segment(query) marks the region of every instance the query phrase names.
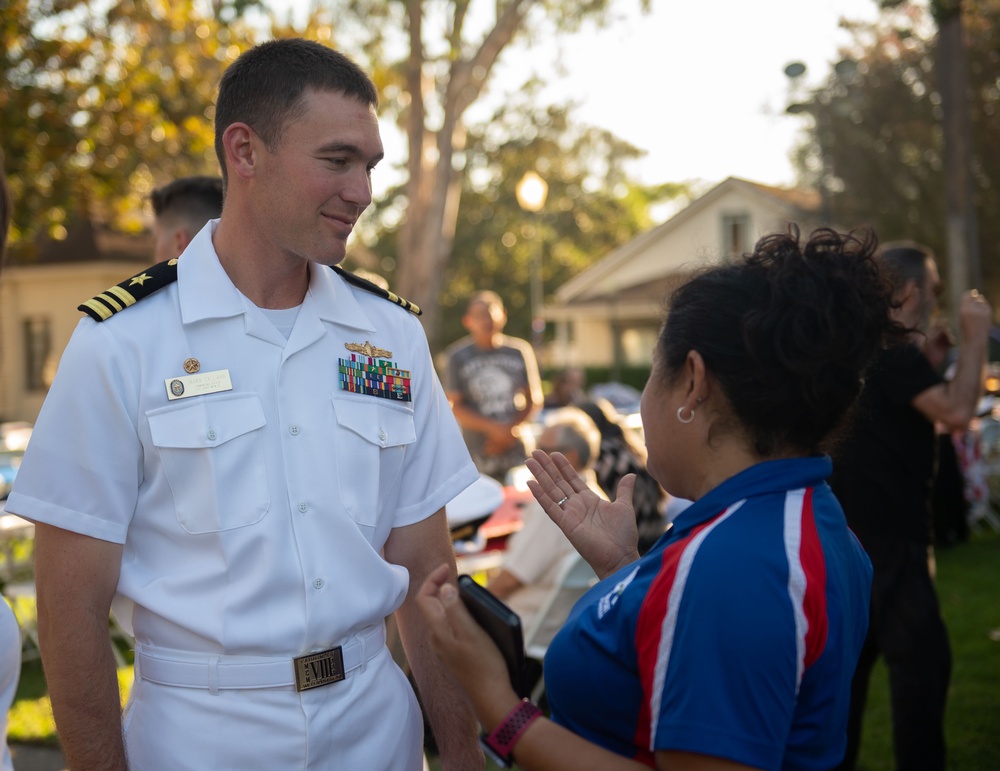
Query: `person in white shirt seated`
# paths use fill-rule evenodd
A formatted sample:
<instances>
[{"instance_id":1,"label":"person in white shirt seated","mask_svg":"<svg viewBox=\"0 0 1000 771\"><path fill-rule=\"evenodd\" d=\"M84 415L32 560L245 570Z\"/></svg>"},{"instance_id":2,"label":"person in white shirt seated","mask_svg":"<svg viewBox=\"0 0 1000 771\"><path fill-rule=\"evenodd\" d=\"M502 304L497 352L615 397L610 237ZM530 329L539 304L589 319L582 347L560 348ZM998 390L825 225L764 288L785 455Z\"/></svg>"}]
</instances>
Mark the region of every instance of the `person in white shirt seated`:
<instances>
[{"instance_id":1,"label":"person in white shirt seated","mask_svg":"<svg viewBox=\"0 0 1000 771\"><path fill-rule=\"evenodd\" d=\"M523 527L509 538L501 569L488 583L488 589L501 599L520 616L523 629L529 629L539 609L553 589L557 573L564 557L575 551L566 536L533 500L522 512ZM592 467L600 451L601 436L597 427L587 414L575 407L566 407L548 413L537 447L548 453L560 452L598 495L606 499ZM565 619L554 613L545 622L552 627L543 638L553 636Z\"/></svg>"}]
</instances>

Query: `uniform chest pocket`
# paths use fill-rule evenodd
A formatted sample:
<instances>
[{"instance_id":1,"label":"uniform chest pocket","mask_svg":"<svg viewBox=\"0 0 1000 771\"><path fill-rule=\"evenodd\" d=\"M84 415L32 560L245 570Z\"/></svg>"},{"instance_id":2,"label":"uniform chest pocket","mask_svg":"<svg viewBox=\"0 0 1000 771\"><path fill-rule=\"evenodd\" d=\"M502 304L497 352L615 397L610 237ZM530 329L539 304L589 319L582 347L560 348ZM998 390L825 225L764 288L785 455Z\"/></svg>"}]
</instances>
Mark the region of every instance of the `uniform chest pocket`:
<instances>
[{"instance_id":1,"label":"uniform chest pocket","mask_svg":"<svg viewBox=\"0 0 1000 771\"><path fill-rule=\"evenodd\" d=\"M192 534L218 532L252 524L261 520L269 508L262 430L266 422L259 398L253 394L232 397L198 400L182 406L172 406L147 414L153 444L157 448L162 466L174 499L177 519L184 530Z\"/></svg>"},{"instance_id":2,"label":"uniform chest pocket","mask_svg":"<svg viewBox=\"0 0 1000 771\"><path fill-rule=\"evenodd\" d=\"M388 500L394 500L407 445L415 442L415 430L412 411L407 408L370 397L356 398L334 395L333 400L339 431L336 441L337 472L341 499L348 512L355 521L362 525L375 526L381 510Z\"/></svg>"}]
</instances>

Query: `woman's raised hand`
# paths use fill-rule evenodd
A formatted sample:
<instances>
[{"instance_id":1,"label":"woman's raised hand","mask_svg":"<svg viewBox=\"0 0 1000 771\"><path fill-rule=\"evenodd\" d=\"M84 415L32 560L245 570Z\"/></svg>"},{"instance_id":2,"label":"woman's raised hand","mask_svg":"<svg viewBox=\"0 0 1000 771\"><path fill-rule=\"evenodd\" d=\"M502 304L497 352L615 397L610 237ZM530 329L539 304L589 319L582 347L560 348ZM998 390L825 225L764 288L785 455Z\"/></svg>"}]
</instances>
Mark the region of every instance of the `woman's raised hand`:
<instances>
[{"instance_id":1,"label":"woman's raised hand","mask_svg":"<svg viewBox=\"0 0 1000 771\"><path fill-rule=\"evenodd\" d=\"M632 497L635 480L635 474L626 475L620 480L615 502L606 501L589 488L584 480L561 453L548 454L537 449L525 463L535 478L527 483L530 490L545 512L560 528L601 579L638 558L637 546L638 540Z\"/></svg>"}]
</instances>

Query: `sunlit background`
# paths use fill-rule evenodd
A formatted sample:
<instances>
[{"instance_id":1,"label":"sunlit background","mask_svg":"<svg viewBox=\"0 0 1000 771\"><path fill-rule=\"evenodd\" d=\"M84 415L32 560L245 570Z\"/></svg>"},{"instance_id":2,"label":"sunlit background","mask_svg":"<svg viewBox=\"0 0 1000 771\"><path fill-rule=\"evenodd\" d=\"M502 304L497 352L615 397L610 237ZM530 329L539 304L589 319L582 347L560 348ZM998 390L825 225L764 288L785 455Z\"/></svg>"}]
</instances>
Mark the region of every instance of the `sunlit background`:
<instances>
[{"instance_id":1,"label":"sunlit background","mask_svg":"<svg viewBox=\"0 0 1000 771\"><path fill-rule=\"evenodd\" d=\"M825 77L851 37L840 23L871 21L879 16L876 0L770 0L754 3L737 0L707 0L703 2L653 1L649 14L641 12L638 2L619 0L613 6L619 21L601 31L588 24L575 34L556 37L547 29L536 30L532 40L518 42L503 56L494 74L489 96L469 113L472 117L488 115L491 108L534 73L549 82L542 97L553 102L569 100L579 103L579 117L588 123L605 128L647 153L629 169L645 184L684 180L714 183L733 175L772 185L793 185L797 176L790 157L803 121L784 113L790 84L783 70L792 61L807 65L806 80L816 83ZM268 0L268 5L280 14L291 14L299 25L306 19L312 0ZM401 158L406 150L401 136L383 127L391 151ZM385 173L376 180L383 189L391 183ZM667 208L658 213L660 219L673 209Z\"/></svg>"}]
</instances>

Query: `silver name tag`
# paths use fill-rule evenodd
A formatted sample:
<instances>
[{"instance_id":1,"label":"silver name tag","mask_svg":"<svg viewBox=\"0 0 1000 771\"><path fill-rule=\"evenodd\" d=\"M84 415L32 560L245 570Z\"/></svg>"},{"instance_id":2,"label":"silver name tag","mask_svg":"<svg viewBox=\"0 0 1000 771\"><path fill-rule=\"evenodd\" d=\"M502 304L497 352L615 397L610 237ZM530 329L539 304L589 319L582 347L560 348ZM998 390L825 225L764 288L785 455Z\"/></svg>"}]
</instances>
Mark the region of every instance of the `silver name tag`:
<instances>
[{"instance_id":1,"label":"silver name tag","mask_svg":"<svg viewBox=\"0 0 1000 771\"><path fill-rule=\"evenodd\" d=\"M326 650L301 656L293 659L297 691L304 691L344 680L346 676L344 670L342 650L340 646Z\"/></svg>"}]
</instances>

